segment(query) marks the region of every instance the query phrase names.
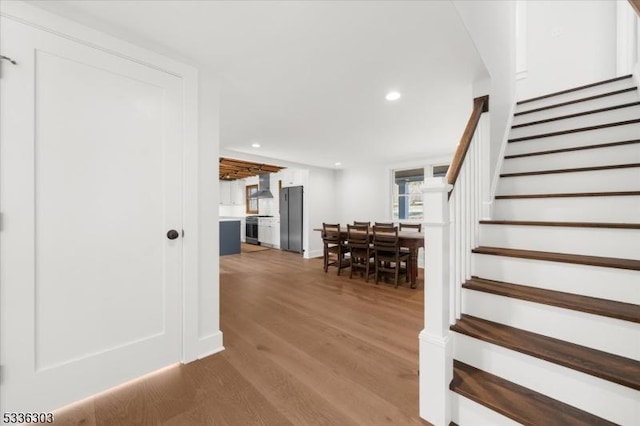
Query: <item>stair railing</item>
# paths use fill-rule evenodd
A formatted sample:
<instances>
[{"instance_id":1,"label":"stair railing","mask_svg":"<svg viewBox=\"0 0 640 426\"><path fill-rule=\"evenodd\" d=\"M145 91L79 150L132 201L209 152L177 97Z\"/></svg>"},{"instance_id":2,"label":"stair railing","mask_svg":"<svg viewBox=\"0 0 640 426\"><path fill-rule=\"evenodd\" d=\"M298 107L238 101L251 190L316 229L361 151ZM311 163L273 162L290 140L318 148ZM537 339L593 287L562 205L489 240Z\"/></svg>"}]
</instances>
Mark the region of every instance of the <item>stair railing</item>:
<instances>
[{"instance_id":1,"label":"stair railing","mask_svg":"<svg viewBox=\"0 0 640 426\"><path fill-rule=\"evenodd\" d=\"M461 284L471 277L471 250L478 245L479 222L484 197L482 185L481 162L486 146L481 139L485 133L476 129L484 127L482 121L483 113L488 111L488 96L474 99L474 106L469 120L459 143L452 163L446 177L447 183L452 186L449 195L449 215L451 220L450 239L451 299L454 303L450 310L450 324L455 323L461 312Z\"/></svg>"},{"instance_id":2,"label":"stair railing","mask_svg":"<svg viewBox=\"0 0 640 426\"><path fill-rule=\"evenodd\" d=\"M478 222L482 215L483 204L487 202L489 192L488 153L488 113L488 96L474 99L473 109L445 178L426 178L423 189L425 249L424 290L424 328L420 334L420 416L434 425L448 425L451 419L449 386L453 373L453 349L448 327L460 317L462 284L471 275L471 251L478 243Z\"/></svg>"}]
</instances>

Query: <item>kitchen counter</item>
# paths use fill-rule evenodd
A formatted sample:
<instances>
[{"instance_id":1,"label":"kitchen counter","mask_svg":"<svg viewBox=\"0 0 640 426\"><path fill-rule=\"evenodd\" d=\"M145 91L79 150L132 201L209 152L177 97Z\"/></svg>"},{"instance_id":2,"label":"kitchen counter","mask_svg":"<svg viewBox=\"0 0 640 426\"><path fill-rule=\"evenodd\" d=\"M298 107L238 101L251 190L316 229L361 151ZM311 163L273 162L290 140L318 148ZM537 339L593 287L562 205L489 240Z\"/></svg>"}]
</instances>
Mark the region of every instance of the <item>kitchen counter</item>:
<instances>
[{"instance_id":1,"label":"kitchen counter","mask_svg":"<svg viewBox=\"0 0 640 426\"><path fill-rule=\"evenodd\" d=\"M219 219L220 222L226 221L224 222L231 221L241 221L245 218L243 217L236 217L223 216L219 217Z\"/></svg>"}]
</instances>

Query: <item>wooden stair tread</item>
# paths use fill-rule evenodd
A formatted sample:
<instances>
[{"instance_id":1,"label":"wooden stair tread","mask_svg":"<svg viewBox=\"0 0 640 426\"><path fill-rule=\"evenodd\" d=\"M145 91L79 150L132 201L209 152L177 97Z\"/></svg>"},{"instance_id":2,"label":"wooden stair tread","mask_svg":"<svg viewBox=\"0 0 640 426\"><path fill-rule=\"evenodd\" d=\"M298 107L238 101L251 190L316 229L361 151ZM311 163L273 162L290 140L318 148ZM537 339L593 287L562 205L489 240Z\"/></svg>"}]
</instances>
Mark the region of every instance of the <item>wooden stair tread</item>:
<instances>
[{"instance_id":1,"label":"wooden stair tread","mask_svg":"<svg viewBox=\"0 0 640 426\"><path fill-rule=\"evenodd\" d=\"M621 109L627 108L640 105L640 102L632 102L618 105L601 108L582 112L560 116L514 125L513 124L512 129L522 128L525 127L553 122L573 118L605 112Z\"/></svg>"},{"instance_id":2,"label":"wooden stair tread","mask_svg":"<svg viewBox=\"0 0 640 426\"><path fill-rule=\"evenodd\" d=\"M460 320L449 328L453 331L534 357L637 390L640 390L640 362L627 358L531 332L463 314Z\"/></svg>"},{"instance_id":3,"label":"wooden stair tread","mask_svg":"<svg viewBox=\"0 0 640 426\"><path fill-rule=\"evenodd\" d=\"M517 102L517 105L521 105L527 103L552 97L581 90L622 80L631 78L633 76L630 74L605 80L576 87L560 91L554 92L539 96L522 100Z\"/></svg>"},{"instance_id":4,"label":"wooden stair tread","mask_svg":"<svg viewBox=\"0 0 640 426\"><path fill-rule=\"evenodd\" d=\"M579 172L598 171L618 169L633 168L640 167L640 163L631 163L629 164L621 164L615 165L597 166L576 168L558 169L535 171L526 172L510 173L506 173L500 174L500 177L517 177L539 175L568 173Z\"/></svg>"},{"instance_id":5,"label":"wooden stair tread","mask_svg":"<svg viewBox=\"0 0 640 426\"><path fill-rule=\"evenodd\" d=\"M525 111L518 112L513 115L518 116L530 113L546 110L578 103L593 100L625 93L637 90L637 87L631 87L629 88L623 89L596 95L574 100L546 106Z\"/></svg>"},{"instance_id":6,"label":"wooden stair tread","mask_svg":"<svg viewBox=\"0 0 640 426\"><path fill-rule=\"evenodd\" d=\"M569 227L601 228L626 229L640 229L640 223L626 223L592 222L559 222L537 221L527 221L505 220L480 220L479 224L504 225L538 226Z\"/></svg>"},{"instance_id":7,"label":"wooden stair tread","mask_svg":"<svg viewBox=\"0 0 640 426\"><path fill-rule=\"evenodd\" d=\"M481 246L472 250L473 253L489 255L493 255L528 259L566 263L615 268L619 269L640 270L640 260L615 258L572 254L549 252L493 247Z\"/></svg>"},{"instance_id":8,"label":"wooden stair tread","mask_svg":"<svg viewBox=\"0 0 640 426\"><path fill-rule=\"evenodd\" d=\"M450 390L491 409L526 426L553 425L575 426L594 425L615 425L608 421L524 387L458 361L454 359L454 376L450 386Z\"/></svg>"},{"instance_id":9,"label":"wooden stair tread","mask_svg":"<svg viewBox=\"0 0 640 426\"><path fill-rule=\"evenodd\" d=\"M495 196L495 199L517 199L540 198L560 198L583 197L593 197L616 196L636 196L640 195L640 191L611 191L609 192L598 192L576 193L559 193L537 194L526 194L504 195L499 195Z\"/></svg>"},{"instance_id":10,"label":"wooden stair tread","mask_svg":"<svg viewBox=\"0 0 640 426\"><path fill-rule=\"evenodd\" d=\"M513 143L530 140L563 135L608 128L638 123L640 123L640 118L636 119L633 119L597 125L552 132L540 134L514 138L508 140L509 143Z\"/></svg>"},{"instance_id":11,"label":"wooden stair tread","mask_svg":"<svg viewBox=\"0 0 640 426\"><path fill-rule=\"evenodd\" d=\"M594 314L636 323L640 323L640 305L621 302L586 296L529 286L485 279L476 277L472 277L463 284L464 288L542 304Z\"/></svg>"},{"instance_id":12,"label":"wooden stair tread","mask_svg":"<svg viewBox=\"0 0 640 426\"><path fill-rule=\"evenodd\" d=\"M609 143L589 145L551 150L539 151L532 152L520 154L506 155L504 158L505 160L532 156L545 155L578 151L585 150L606 148L626 145L640 143L640 139L633 139L635 140L622 141Z\"/></svg>"}]
</instances>

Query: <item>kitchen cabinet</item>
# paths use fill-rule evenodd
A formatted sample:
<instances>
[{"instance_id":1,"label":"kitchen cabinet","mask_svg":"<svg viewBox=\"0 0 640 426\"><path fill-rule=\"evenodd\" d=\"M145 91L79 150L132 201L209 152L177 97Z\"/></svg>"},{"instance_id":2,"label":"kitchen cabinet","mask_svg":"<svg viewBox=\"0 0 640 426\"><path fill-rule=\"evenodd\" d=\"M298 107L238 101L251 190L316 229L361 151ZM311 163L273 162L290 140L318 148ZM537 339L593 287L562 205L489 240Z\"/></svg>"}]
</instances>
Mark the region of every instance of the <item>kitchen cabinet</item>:
<instances>
[{"instance_id":1,"label":"kitchen cabinet","mask_svg":"<svg viewBox=\"0 0 640 426\"><path fill-rule=\"evenodd\" d=\"M237 180L235 181L220 181L220 205L244 205L244 185L243 181Z\"/></svg>"},{"instance_id":2,"label":"kitchen cabinet","mask_svg":"<svg viewBox=\"0 0 640 426\"><path fill-rule=\"evenodd\" d=\"M306 185L306 177L309 171L305 170L292 168L288 168L280 171L280 178L282 181L282 187L301 186Z\"/></svg>"},{"instance_id":3,"label":"kitchen cabinet","mask_svg":"<svg viewBox=\"0 0 640 426\"><path fill-rule=\"evenodd\" d=\"M280 249L280 221L276 219L276 220L273 221L272 225L272 229L273 247L279 249Z\"/></svg>"},{"instance_id":4,"label":"kitchen cabinet","mask_svg":"<svg viewBox=\"0 0 640 426\"><path fill-rule=\"evenodd\" d=\"M276 218L271 217L267 218L258 218L258 239L261 245L265 245L270 247L279 248L279 220Z\"/></svg>"}]
</instances>

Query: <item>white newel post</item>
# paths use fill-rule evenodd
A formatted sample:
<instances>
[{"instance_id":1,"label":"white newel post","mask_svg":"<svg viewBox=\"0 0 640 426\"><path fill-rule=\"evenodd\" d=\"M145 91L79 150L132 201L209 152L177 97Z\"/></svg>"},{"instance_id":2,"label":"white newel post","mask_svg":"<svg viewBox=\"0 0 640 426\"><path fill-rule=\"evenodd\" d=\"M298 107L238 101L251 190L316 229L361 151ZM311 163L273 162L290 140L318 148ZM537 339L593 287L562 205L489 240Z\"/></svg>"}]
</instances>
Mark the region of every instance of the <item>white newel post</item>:
<instances>
[{"instance_id":1,"label":"white newel post","mask_svg":"<svg viewBox=\"0 0 640 426\"><path fill-rule=\"evenodd\" d=\"M423 205L425 206L423 227L425 236L424 300L424 328L419 336L419 384L420 416L436 426L448 426L451 419L451 409L449 385L453 377L452 344L449 328L450 294L449 283L450 232L448 194L451 188L444 178L430 178L425 180L423 188Z\"/></svg>"}]
</instances>

